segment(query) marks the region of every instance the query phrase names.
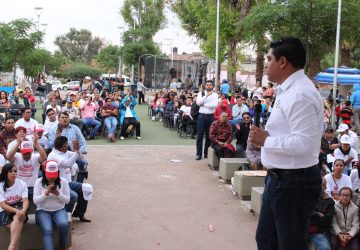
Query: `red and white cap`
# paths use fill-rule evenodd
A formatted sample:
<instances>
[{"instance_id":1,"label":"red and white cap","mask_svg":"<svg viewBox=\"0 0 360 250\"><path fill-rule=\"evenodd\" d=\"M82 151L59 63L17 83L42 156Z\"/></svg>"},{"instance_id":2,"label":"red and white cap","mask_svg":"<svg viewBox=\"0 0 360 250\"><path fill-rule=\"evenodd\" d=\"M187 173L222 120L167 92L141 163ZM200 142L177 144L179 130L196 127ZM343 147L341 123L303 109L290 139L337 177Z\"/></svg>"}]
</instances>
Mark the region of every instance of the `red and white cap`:
<instances>
[{"instance_id":1,"label":"red and white cap","mask_svg":"<svg viewBox=\"0 0 360 250\"><path fill-rule=\"evenodd\" d=\"M50 160L46 162L45 161L45 166L44 168L45 172L45 176L48 178L58 178L59 174L59 170L58 163L56 161Z\"/></svg>"},{"instance_id":2,"label":"red and white cap","mask_svg":"<svg viewBox=\"0 0 360 250\"><path fill-rule=\"evenodd\" d=\"M34 127L34 132L44 132L45 130L43 125L41 124L36 124Z\"/></svg>"},{"instance_id":3,"label":"red and white cap","mask_svg":"<svg viewBox=\"0 0 360 250\"><path fill-rule=\"evenodd\" d=\"M31 142L29 141L23 141L20 146L20 151L23 155L24 154L28 153L33 152L33 147Z\"/></svg>"}]
</instances>

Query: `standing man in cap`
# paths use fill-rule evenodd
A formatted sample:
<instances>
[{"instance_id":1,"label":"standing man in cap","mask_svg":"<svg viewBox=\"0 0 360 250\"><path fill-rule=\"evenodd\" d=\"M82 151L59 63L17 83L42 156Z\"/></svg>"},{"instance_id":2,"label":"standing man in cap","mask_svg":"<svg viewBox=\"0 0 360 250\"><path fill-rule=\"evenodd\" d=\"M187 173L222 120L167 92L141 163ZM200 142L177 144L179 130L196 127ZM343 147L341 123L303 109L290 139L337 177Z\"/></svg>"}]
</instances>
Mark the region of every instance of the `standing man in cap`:
<instances>
[{"instance_id":1,"label":"standing man in cap","mask_svg":"<svg viewBox=\"0 0 360 250\"><path fill-rule=\"evenodd\" d=\"M323 104L318 91L311 80L305 74L304 69L306 61L306 52L300 40L292 37L286 37L276 41L271 42L267 57L267 72L269 81L273 82L278 84L277 95L274 106L269 119L264 130L252 125L249 135L249 139L252 144L261 147L261 162L267 169L262 205L256 235L257 246L259 250L277 249L282 250L301 250L308 249L307 242L309 220L321 193L322 185L320 170L317 166L322 132L323 110Z\"/></svg>"},{"instance_id":2,"label":"standing man in cap","mask_svg":"<svg viewBox=\"0 0 360 250\"><path fill-rule=\"evenodd\" d=\"M199 115L197 121L197 127L196 150L196 155L195 160L201 160L203 151L204 149L204 157L207 158L208 153L208 149L211 143L209 135L210 127L214 120L214 114L215 110L218 105L218 94L213 91L213 81L207 81L205 85L205 91L201 91L198 96L196 102L199 107ZM205 146L203 150L203 143L204 133L205 135Z\"/></svg>"},{"instance_id":3,"label":"standing man in cap","mask_svg":"<svg viewBox=\"0 0 360 250\"><path fill-rule=\"evenodd\" d=\"M34 145L29 141L24 141L22 137L18 137L16 141L17 142L16 146L9 153L7 159L11 162L16 166L18 171L17 174L18 178L22 180L27 184L28 190L28 197L31 201L33 197L33 189L35 182L38 177L39 172L40 168L40 164L46 161L47 157L46 153L39 143L38 140L38 135L34 133ZM34 154L33 146L37 150L39 154ZM17 152L18 147L20 147L20 153Z\"/></svg>"},{"instance_id":4,"label":"standing man in cap","mask_svg":"<svg viewBox=\"0 0 360 250\"><path fill-rule=\"evenodd\" d=\"M339 132L338 140L340 141L341 136L346 134L347 135L349 136L350 140L350 144L351 148L353 148L358 154L359 146L359 142L358 137L356 133L350 130L347 124L340 124L337 130L337 132Z\"/></svg>"}]
</instances>

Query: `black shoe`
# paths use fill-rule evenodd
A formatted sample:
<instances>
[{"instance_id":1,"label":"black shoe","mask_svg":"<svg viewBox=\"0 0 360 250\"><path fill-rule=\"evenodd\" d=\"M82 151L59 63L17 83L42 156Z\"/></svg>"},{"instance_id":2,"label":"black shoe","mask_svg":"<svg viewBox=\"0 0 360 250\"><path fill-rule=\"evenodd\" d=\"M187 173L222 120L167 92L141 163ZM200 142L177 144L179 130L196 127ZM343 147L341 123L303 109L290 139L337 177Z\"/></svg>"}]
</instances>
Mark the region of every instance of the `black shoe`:
<instances>
[{"instance_id":1,"label":"black shoe","mask_svg":"<svg viewBox=\"0 0 360 250\"><path fill-rule=\"evenodd\" d=\"M200 155L196 155L195 160L201 160L201 156Z\"/></svg>"},{"instance_id":2,"label":"black shoe","mask_svg":"<svg viewBox=\"0 0 360 250\"><path fill-rule=\"evenodd\" d=\"M79 216L75 214L73 214L72 217L77 218L79 218L80 222L84 222L89 223L92 221L90 219L86 219L84 216Z\"/></svg>"},{"instance_id":3,"label":"black shoe","mask_svg":"<svg viewBox=\"0 0 360 250\"><path fill-rule=\"evenodd\" d=\"M207 155L204 155L204 158L208 158Z\"/></svg>"}]
</instances>

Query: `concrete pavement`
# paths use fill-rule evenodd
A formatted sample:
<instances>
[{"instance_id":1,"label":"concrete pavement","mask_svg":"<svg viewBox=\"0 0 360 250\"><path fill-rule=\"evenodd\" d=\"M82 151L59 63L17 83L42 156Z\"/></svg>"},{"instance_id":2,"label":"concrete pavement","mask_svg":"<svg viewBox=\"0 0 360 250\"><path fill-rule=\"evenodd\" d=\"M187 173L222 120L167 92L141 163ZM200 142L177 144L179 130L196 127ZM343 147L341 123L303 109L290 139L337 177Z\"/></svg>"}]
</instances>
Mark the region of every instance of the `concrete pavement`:
<instances>
[{"instance_id":1,"label":"concrete pavement","mask_svg":"<svg viewBox=\"0 0 360 250\"><path fill-rule=\"evenodd\" d=\"M146 250L251 250L256 249L254 236L258 219L240 207L240 200L233 196L230 190L207 166L206 159L199 161L194 160L195 147L191 146L104 146L89 146L88 158L90 163L89 183L94 185L94 199L89 204L86 216L93 220L91 224L74 222L73 239L73 249L96 250L101 249ZM213 225L214 231L210 233L208 225ZM169 162L173 159L182 161L178 163Z\"/></svg>"}]
</instances>

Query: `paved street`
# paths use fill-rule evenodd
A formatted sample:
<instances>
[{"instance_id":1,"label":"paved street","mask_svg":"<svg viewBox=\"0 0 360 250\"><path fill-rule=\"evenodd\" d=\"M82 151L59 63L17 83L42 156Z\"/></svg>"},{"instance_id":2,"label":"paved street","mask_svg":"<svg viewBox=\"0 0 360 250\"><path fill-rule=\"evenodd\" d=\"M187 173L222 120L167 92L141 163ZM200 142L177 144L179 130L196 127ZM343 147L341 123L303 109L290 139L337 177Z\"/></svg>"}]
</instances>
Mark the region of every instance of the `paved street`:
<instances>
[{"instance_id":1,"label":"paved street","mask_svg":"<svg viewBox=\"0 0 360 250\"><path fill-rule=\"evenodd\" d=\"M228 186L224 185L208 167L205 160L194 161L194 146L118 146L89 146L90 174L89 182L93 184L95 189L94 198L89 204L87 216L94 221L89 224L82 224L75 221L73 235L73 249L97 249L149 250L153 249L174 250L223 250L256 249L254 237L257 222L257 218L239 206L241 202L233 196ZM181 163L171 163L172 159L181 160ZM214 232L209 231L210 223L214 228Z\"/></svg>"}]
</instances>

